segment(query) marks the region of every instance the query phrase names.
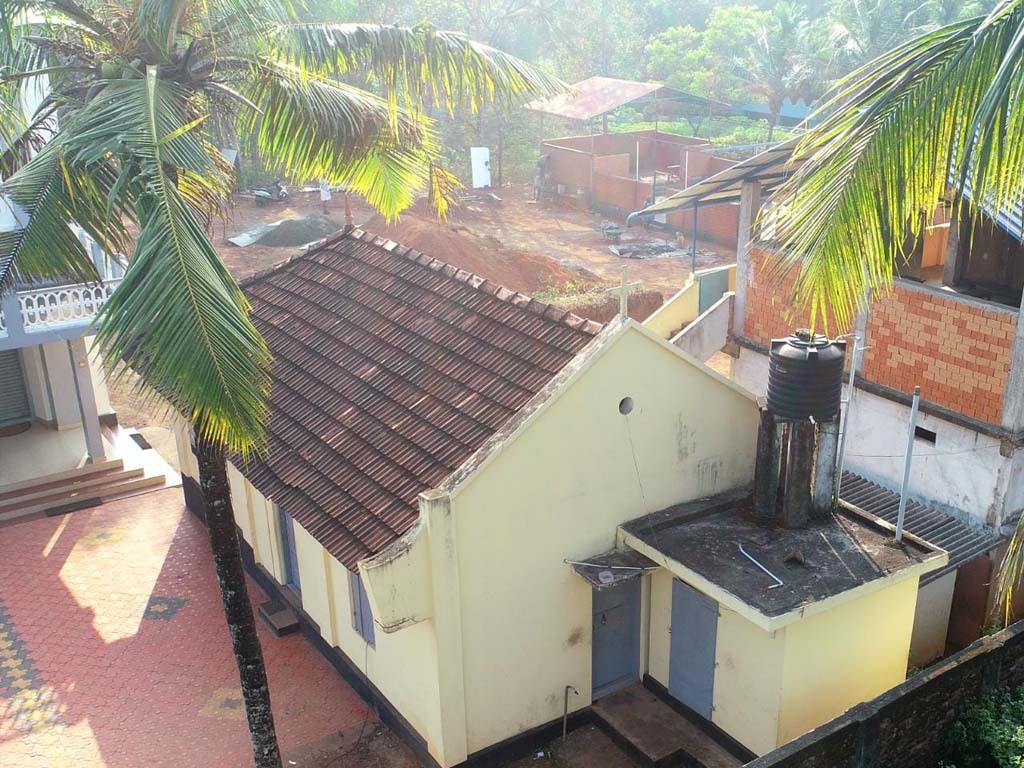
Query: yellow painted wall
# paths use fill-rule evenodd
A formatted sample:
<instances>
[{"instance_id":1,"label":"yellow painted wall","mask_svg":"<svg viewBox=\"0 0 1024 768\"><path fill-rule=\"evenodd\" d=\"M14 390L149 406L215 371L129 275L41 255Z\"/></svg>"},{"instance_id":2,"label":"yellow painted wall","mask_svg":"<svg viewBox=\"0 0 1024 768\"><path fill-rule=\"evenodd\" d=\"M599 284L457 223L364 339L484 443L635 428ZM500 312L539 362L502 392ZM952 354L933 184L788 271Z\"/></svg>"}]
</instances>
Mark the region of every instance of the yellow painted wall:
<instances>
[{"instance_id":1,"label":"yellow painted wall","mask_svg":"<svg viewBox=\"0 0 1024 768\"><path fill-rule=\"evenodd\" d=\"M871 699L905 680L919 580L911 578L786 627L785 656L783 670L783 693L779 721L779 743L785 743L842 713L855 704Z\"/></svg>"},{"instance_id":2,"label":"yellow painted wall","mask_svg":"<svg viewBox=\"0 0 1024 768\"><path fill-rule=\"evenodd\" d=\"M280 548L280 534L278 527L277 511L273 503L265 497L247 481L232 463L227 462L227 473L232 499L232 506L236 523L241 530L245 540L253 550L254 559L268 571L279 583L283 581L284 571ZM191 475L182 468L183 473ZM300 567L300 579L302 575Z\"/></svg>"},{"instance_id":3,"label":"yellow painted wall","mask_svg":"<svg viewBox=\"0 0 1024 768\"><path fill-rule=\"evenodd\" d=\"M667 688L669 676L671 607L673 575L665 569L661 568L653 572L650 578L651 587L650 594L650 617L648 645L648 660L647 673L655 680Z\"/></svg>"},{"instance_id":4,"label":"yellow painted wall","mask_svg":"<svg viewBox=\"0 0 1024 768\"><path fill-rule=\"evenodd\" d=\"M479 472L451 495L459 561L467 745L469 753L561 716L564 685L574 685L582 695L572 700L573 708L589 705L591 689L591 589L563 561L585 557L613 547L618 524L675 503L748 484L752 479L757 410L753 400L680 357L674 350L631 327ZM618 413L621 398L633 397L634 409L628 417Z\"/></svg>"},{"instance_id":5,"label":"yellow painted wall","mask_svg":"<svg viewBox=\"0 0 1024 768\"><path fill-rule=\"evenodd\" d=\"M786 628L770 634L734 611L720 607L717 632L715 673L712 721L757 754L763 754L776 748L784 664Z\"/></svg>"},{"instance_id":6,"label":"yellow painted wall","mask_svg":"<svg viewBox=\"0 0 1024 768\"><path fill-rule=\"evenodd\" d=\"M191 449L190 441L191 429L188 423L182 417L175 415L173 419L173 429L177 451L179 470L182 474L192 478L197 482L199 473L197 460ZM228 465L230 471L231 465Z\"/></svg>"},{"instance_id":7,"label":"yellow painted wall","mask_svg":"<svg viewBox=\"0 0 1024 768\"><path fill-rule=\"evenodd\" d=\"M251 495L255 490L245 479L233 464L229 462L226 465L226 472L230 490L234 515L236 524L241 530L244 540L253 546L254 537L253 507ZM260 557L254 548L255 559L260 563Z\"/></svg>"},{"instance_id":8,"label":"yellow painted wall","mask_svg":"<svg viewBox=\"0 0 1024 768\"><path fill-rule=\"evenodd\" d=\"M915 667L922 667L936 660L945 653L951 607L956 578L958 571L954 570L920 588L918 593L911 645L910 664Z\"/></svg>"},{"instance_id":9,"label":"yellow painted wall","mask_svg":"<svg viewBox=\"0 0 1024 768\"><path fill-rule=\"evenodd\" d=\"M440 714L438 705L436 653L433 624L429 621L419 623L392 634L385 634L377 625L374 646L368 645L354 628L353 596L347 568L327 553L324 559L329 576L333 607L333 629L336 645L370 680L374 685L427 741L428 749L435 758L440 760Z\"/></svg>"},{"instance_id":10,"label":"yellow painted wall","mask_svg":"<svg viewBox=\"0 0 1024 768\"><path fill-rule=\"evenodd\" d=\"M684 326L696 319L699 313L699 283L695 280L690 282L668 300L657 310L644 321L644 325L663 338L668 339L680 330Z\"/></svg>"},{"instance_id":11,"label":"yellow painted wall","mask_svg":"<svg viewBox=\"0 0 1024 768\"><path fill-rule=\"evenodd\" d=\"M375 634L376 647L368 645L353 627L353 604L348 571L333 557L299 524L294 524L303 611L320 626L321 634L328 643L339 648L349 659L395 707L417 732L424 736L434 757L440 760L441 754L430 745L440 744L440 715L438 706L436 657L433 625L429 621L409 627L398 633L387 635L378 628ZM236 520L244 538L253 549L256 559L280 583L283 577L277 514L273 503L265 498L229 462L228 474Z\"/></svg>"},{"instance_id":12,"label":"yellow painted wall","mask_svg":"<svg viewBox=\"0 0 1024 768\"><path fill-rule=\"evenodd\" d=\"M900 583L883 585L877 590L769 632L741 614L719 604L716 643L712 722L757 754L763 754L834 718L854 705L871 699L905 680L917 599L917 577L912 575ZM649 674L668 689L673 575L661 568L651 575Z\"/></svg>"},{"instance_id":13,"label":"yellow painted wall","mask_svg":"<svg viewBox=\"0 0 1024 768\"><path fill-rule=\"evenodd\" d=\"M337 645L335 623L332 612L337 606L331 604L335 599L324 556L324 549L299 523L294 522L294 533L303 610L319 625L321 635L332 646Z\"/></svg>"}]
</instances>

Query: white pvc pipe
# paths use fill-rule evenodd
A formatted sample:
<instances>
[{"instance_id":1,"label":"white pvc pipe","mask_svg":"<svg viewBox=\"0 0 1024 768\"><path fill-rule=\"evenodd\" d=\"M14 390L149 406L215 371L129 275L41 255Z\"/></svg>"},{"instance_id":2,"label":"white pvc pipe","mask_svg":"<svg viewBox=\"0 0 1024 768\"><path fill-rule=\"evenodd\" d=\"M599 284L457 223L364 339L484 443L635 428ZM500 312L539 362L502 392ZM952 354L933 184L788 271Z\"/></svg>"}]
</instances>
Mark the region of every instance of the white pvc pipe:
<instances>
[{"instance_id":1,"label":"white pvc pipe","mask_svg":"<svg viewBox=\"0 0 1024 768\"><path fill-rule=\"evenodd\" d=\"M913 451L913 442L915 438L916 423L921 393L920 386L915 386L912 406L908 430L907 448L905 458L904 473L897 519L895 539L899 544L902 540L908 488Z\"/></svg>"},{"instance_id":2,"label":"white pvc pipe","mask_svg":"<svg viewBox=\"0 0 1024 768\"><path fill-rule=\"evenodd\" d=\"M844 467L846 440L852 413L855 389L855 379L861 355L864 349L860 344L860 336L853 335L854 345L849 377L848 392L845 402L845 407L841 415L841 431L837 462L836 497L838 501L842 483Z\"/></svg>"}]
</instances>

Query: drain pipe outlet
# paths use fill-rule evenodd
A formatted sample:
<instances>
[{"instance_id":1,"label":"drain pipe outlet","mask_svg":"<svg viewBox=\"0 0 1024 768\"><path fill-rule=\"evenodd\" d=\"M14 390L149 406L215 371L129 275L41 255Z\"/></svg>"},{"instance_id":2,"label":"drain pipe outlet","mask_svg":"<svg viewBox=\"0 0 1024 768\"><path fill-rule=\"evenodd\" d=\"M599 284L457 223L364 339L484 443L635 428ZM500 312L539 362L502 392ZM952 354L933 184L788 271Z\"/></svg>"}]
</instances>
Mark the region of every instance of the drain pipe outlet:
<instances>
[{"instance_id":1,"label":"drain pipe outlet","mask_svg":"<svg viewBox=\"0 0 1024 768\"><path fill-rule=\"evenodd\" d=\"M578 691L573 685L566 685L564 691L564 700L562 732L562 739L565 740L567 733L568 704L570 691L577 696L579 695Z\"/></svg>"}]
</instances>

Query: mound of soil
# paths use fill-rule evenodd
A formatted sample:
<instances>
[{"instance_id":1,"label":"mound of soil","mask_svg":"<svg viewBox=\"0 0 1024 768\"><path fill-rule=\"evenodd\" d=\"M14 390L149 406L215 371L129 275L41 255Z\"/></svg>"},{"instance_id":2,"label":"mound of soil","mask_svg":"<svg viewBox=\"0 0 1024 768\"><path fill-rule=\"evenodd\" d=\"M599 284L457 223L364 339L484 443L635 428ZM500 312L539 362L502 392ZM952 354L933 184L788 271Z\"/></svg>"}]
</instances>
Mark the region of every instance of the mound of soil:
<instances>
[{"instance_id":1,"label":"mound of soil","mask_svg":"<svg viewBox=\"0 0 1024 768\"><path fill-rule=\"evenodd\" d=\"M616 317L619 311L619 297L613 294L599 295L590 294L578 297L567 297L557 302L559 306L585 318L601 323L606 323ZM642 323L663 304L663 295L657 291L640 291L630 295L628 305L630 318Z\"/></svg>"},{"instance_id":2,"label":"mound of soil","mask_svg":"<svg viewBox=\"0 0 1024 768\"><path fill-rule=\"evenodd\" d=\"M301 218L287 219L256 240L260 245L278 247L297 247L321 239L341 229L342 225L330 218L319 214L312 214Z\"/></svg>"},{"instance_id":3,"label":"mound of soil","mask_svg":"<svg viewBox=\"0 0 1024 768\"><path fill-rule=\"evenodd\" d=\"M591 282L588 277L562 265L543 253L512 249L493 236L476 234L464 225L451 222L443 223L419 214L406 212L400 220L389 224L381 217L374 217L362 227L366 230L416 249L432 257L478 275L514 290L530 294L542 291L561 291L569 283L583 287Z\"/></svg>"}]
</instances>

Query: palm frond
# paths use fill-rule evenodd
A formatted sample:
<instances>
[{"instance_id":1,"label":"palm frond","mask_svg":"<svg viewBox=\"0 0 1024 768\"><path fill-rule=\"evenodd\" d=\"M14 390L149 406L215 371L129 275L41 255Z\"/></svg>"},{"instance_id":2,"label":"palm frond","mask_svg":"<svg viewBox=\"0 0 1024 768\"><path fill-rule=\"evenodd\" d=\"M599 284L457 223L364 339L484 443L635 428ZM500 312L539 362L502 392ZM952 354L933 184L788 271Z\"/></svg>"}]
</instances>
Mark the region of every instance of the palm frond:
<instances>
[{"instance_id":1,"label":"palm frond","mask_svg":"<svg viewBox=\"0 0 1024 768\"><path fill-rule=\"evenodd\" d=\"M446 221L452 209L458 206L458 194L465 187L454 174L439 166L431 164L429 174L428 204L431 210L439 220Z\"/></svg>"},{"instance_id":2,"label":"palm frond","mask_svg":"<svg viewBox=\"0 0 1024 768\"><path fill-rule=\"evenodd\" d=\"M116 252L127 238L120 215L108 216L108 192L114 182L108 168L97 167L85 172L70 167L65 156L64 143L59 134L16 173L3 183L0 204L10 206L19 227L0 233L0 285L8 285L14 277L23 280L67 278L90 283L98 278L94 267L73 227L79 225L110 252Z\"/></svg>"},{"instance_id":3,"label":"palm frond","mask_svg":"<svg viewBox=\"0 0 1024 768\"><path fill-rule=\"evenodd\" d=\"M164 62L168 60L174 48L179 31L179 26L192 4L189 0L140 0L136 14L136 21L143 37L148 40L153 50L159 54Z\"/></svg>"},{"instance_id":4,"label":"palm frond","mask_svg":"<svg viewBox=\"0 0 1024 768\"><path fill-rule=\"evenodd\" d=\"M437 151L427 119L401 110L393 114L385 100L367 91L267 59L253 63L249 82L243 90L247 98L260 107L260 112L247 111L240 123L241 136L252 136L258 152L267 164L294 178L323 178L356 191L386 215L393 216L410 205L426 182L429 159Z\"/></svg>"},{"instance_id":5,"label":"palm frond","mask_svg":"<svg viewBox=\"0 0 1024 768\"><path fill-rule=\"evenodd\" d=\"M452 111L460 107L475 111L485 104L553 94L566 89L564 83L530 64L502 51L474 41L457 32L436 30L428 25L409 27L362 24L302 23L281 26L273 38L277 46L275 52L290 64L314 71L338 75L357 70L370 72L377 78L393 103L403 94L411 105L420 106L426 101Z\"/></svg>"},{"instance_id":6,"label":"palm frond","mask_svg":"<svg viewBox=\"0 0 1024 768\"><path fill-rule=\"evenodd\" d=\"M1024 579L1024 522L1019 522L1009 542L998 569L995 584L995 593L997 597L991 608L988 622L1001 626L1007 626L1017 620L1018 616L1014 615L1013 606L1017 591Z\"/></svg>"},{"instance_id":7,"label":"palm frond","mask_svg":"<svg viewBox=\"0 0 1024 768\"><path fill-rule=\"evenodd\" d=\"M79 163L91 163L114 147L145 185L134 203L140 228L124 279L103 309L97 337L109 360L126 360L159 393L188 417L205 438L244 454L261 448L267 411L264 399L269 389L269 351L248 317L249 304L231 277L168 169L177 169L178 178L218 173L216 160L207 154L208 147L196 130L180 130L196 121L188 107L188 92L157 79L155 67L149 67L145 80L121 80L108 84L104 93L83 109L69 154Z\"/></svg>"},{"instance_id":8,"label":"palm frond","mask_svg":"<svg viewBox=\"0 0 1024 768\"><path fill-rule=\"evenodd\" d=\"M787 268L798 268L797 305L810 307L810 323L824 322L830 308L839 324L847 326L867 289L888 290L907 243L916 241L952 182L957 202L976 214L978 204L995 210L1016 205L1024 196L1024 135L1020 105L1024 87L1021 28L1024 17L1024 0L1005 0L987 20L960 22L917 37L850 75L818 111L822 121L803 138L795 152L806 161L772 198L778 249ZM969 179L972 190L970 203L962 194Z\"/></svg>"}]
</instances>

